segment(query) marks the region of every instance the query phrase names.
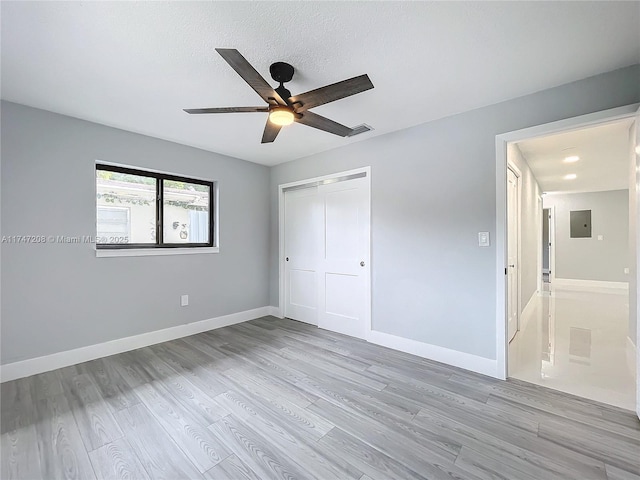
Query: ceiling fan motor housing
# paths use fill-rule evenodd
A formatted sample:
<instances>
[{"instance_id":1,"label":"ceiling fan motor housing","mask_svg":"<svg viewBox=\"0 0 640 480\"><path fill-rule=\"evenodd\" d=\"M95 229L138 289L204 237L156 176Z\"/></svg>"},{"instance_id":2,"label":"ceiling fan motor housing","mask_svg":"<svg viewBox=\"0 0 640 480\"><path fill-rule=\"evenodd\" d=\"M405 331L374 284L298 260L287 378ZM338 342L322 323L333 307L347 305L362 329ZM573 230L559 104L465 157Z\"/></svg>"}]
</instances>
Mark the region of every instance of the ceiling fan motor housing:
<instances>
[{"instance_id":1,"label":"ceiling fan motor housing","mask_svg":"<svg viewBox=\"0 0 640 480\"><path fill-rule=\"evenodd\" d=\"M285 83L291 81L294 73L294 67L287 63L283 62L276 62L271 65L269 69L271 75L273 79L279 83Z\"/></svg>"},{"instance_id":2,"label":"ceiling fan motor housing","mask_svg":"<svg viewBox=\"0 0 640 480\"><path fill-rule=\"evenodd\" d=\"M282 85L292 79L294 72L294 67L284 62L276 62L271 65L269 69L272 78L280 84L275 90L282 99L286 100L291 96L291 92Z\"/></svg>"}]
</instances>

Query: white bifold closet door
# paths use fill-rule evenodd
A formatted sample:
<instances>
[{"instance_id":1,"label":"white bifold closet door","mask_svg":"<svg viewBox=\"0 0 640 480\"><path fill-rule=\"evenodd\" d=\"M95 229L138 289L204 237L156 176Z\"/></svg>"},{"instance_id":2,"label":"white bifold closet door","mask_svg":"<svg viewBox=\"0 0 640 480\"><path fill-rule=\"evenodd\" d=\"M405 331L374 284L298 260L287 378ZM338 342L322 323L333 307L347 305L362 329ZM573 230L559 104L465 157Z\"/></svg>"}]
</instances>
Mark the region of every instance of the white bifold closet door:
<instances>
[{"instance_id":1,"label":"white bifold closet door","mask_svg":"<svg viewBox=\"0 0 640 480\"><path fill-rule=\"evenodd\" d=\"M285 316L317 325L322 328L364 339L369 321L369 234L370 228L369 183L367 178L356 178L299 190L287 191L285 197Z\"/></svg>"}]
</instances>

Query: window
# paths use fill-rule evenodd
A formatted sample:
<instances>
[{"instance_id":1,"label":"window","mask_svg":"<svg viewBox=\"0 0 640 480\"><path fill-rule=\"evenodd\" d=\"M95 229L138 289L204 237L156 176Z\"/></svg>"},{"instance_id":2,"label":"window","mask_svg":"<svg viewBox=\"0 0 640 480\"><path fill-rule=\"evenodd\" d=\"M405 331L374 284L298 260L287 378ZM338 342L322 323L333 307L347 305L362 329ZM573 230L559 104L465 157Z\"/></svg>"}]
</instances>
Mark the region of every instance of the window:
<instances>
[{"instance_id":1,"label":"window","mask_svg":"<svg viewBox=\"0 0 640 480\"><path fill-rule=\"evenodd\" d=\"M195 247L211 247L215 245L214 230L214 182L134 169L112 165L96 164L96 208L96 248L104 249Z\"/></svg>"}]
</instances>

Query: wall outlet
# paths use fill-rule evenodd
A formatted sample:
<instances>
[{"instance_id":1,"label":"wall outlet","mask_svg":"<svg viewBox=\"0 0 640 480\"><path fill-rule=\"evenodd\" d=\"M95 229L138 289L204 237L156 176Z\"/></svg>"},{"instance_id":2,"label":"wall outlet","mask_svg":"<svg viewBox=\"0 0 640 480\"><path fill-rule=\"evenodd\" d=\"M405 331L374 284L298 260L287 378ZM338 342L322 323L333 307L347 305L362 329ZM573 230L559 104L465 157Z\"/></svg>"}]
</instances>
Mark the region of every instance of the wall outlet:
<instances>
[{"instance_id":1,"label":"wall outlet","mask_svg":"<svg viewBox=\"0 0 640 480\"><path fill-rule=\"evenodd\" d=\"M628 274L630 273L630 269L628 268L624 268L624 274Z\"/></svg>"},{"instance_id":2,"label":"wall outlet","mask_svg":"<svg viewBox=\"0 0 640 480\"><path fill-rule=\"evenodd\" d=\"M181 295L181 306L188 306L189 304L189 296L187 295Z\"/></svg>"}]
</instances>

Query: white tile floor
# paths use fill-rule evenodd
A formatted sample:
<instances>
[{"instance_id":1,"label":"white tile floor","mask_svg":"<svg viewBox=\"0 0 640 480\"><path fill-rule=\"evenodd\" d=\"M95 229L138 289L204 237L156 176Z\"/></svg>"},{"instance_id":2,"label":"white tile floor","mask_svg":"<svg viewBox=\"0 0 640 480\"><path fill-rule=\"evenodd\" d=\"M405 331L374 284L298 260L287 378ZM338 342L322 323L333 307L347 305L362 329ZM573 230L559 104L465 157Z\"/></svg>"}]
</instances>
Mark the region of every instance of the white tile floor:
<instances>
[{"instance_id":1,"label":"white tile floor","mask_svg":"<svg viewBox=\"0 0 640 480\"><path fill-rule=\"evenodd\" d=\"M515 378L614 405L635 411L635 360L627 337L628 329L628 292L623 290L570 287L552 287L535 297L521 320L521 328L509 346L509 375Z\"/></svg>"}]
</instances>

